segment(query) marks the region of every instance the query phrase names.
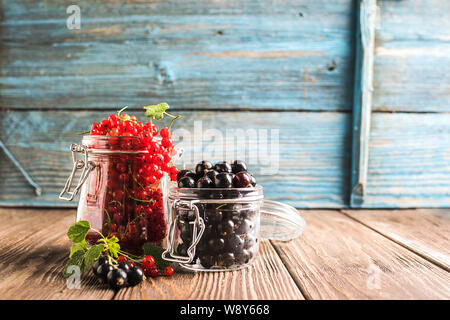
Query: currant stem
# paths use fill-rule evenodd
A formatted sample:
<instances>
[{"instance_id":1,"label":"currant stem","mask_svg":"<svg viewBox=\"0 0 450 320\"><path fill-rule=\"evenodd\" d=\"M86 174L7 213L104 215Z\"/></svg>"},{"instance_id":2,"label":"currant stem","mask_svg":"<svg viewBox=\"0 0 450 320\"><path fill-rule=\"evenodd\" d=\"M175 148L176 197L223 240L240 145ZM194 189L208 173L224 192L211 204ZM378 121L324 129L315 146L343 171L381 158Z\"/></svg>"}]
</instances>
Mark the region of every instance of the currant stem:
<instances>
[{"instance_id":1,"label":"currant stem","mask_svg":"<svg viewBox=\"0 0 450 320\"><path fill-rule=\"evenodd\" d=\"M120 120L121 120L120 113L129 107L127 106L124 107L117 112L117 115Z\"/></svg>"},{"instance_id":2,"label":"currant stem","mask_svg":"<svg viewBox=\"0 0 450 320\"><path fill-rule=\"evenodd\" d=\"M172 117L174 118L172 119L170 124L168 128L169 132L169 136L171 132L170 131L170 130L173 124L176 119L181 118L181 115L177 115L176 117Z\"/></svg>"}]
</instances>

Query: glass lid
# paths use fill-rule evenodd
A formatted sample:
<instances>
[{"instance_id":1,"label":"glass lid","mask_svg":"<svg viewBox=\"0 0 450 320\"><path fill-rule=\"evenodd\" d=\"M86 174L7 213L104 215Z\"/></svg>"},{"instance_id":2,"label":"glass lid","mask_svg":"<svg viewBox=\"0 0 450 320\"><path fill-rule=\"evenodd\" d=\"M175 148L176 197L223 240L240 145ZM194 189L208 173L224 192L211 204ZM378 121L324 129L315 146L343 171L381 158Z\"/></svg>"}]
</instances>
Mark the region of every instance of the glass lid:
<instances>
[{"instance_id":1,"label":"glass lid","mask_svg":"<svg viewBox=\"0 0 450 320\"><path fill-rule=\"evenodd\" d=\"M291 206L280 202L264 199L263 203L260 210L261 218L260 237L263 238L273 240L288 241L296 238L302 233L306 225L306 223L300 215L298 210Z\"/></svg>"}]
</instances>

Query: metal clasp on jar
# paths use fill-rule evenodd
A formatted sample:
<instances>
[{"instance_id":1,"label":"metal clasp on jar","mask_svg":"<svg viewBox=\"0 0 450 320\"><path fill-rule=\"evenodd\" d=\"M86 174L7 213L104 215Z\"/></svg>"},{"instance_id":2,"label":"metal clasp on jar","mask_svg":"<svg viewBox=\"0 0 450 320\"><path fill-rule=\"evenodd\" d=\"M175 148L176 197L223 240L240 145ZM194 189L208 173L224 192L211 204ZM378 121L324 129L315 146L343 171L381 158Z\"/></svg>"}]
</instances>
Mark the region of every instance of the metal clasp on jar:
<instances>
[{"instance_id":1,"label":"metal clasp on jar","mask_svg":"<svg viewBox=\"0 0 450 320\"><path fill-rule=\"evenodd\" d=\"M190 245L187 250L187 256L182 256L175 254L176 244L177 239L176 234L177 223L180 217L179 215L175 215L170 223L169 228L168 238L167 245L167 249L163 252L162 257L163 259L168 261L180 263L187 264L192 262L195 256L196 246L200 240L202 236L205 229L205 224L202 218L199 213L199 208L194 204L200 201L196 200L189 201L176 199L172 205L172 213L176 212L178 204L187 207L190 211L195 213L195 218L193 221L185 222L193 225L192 236L192 241Z\"/></svg>"},{"instance_id":2,"label":"metal clasp on jar","mask_svg":"<svg viewBox=\"0 0 450 320\"><path fill-rule=\"evenodd\" d=\"M59 199L69 201L73 200L73 199L88 177L91 171L95 169L96 165L93 161L88 161L88 149L85 145L71 144L72 157L73 161L73 168L71 173L65 185L59 196ZM74 190L70 191L72 185L73 179L75 175L78 170L82 170L80 177L76 186ZM77 153L83 153L84 159L77 159ZM64 197L65 193L69 195L68 197Z\"/></svg>"}]
</instances>

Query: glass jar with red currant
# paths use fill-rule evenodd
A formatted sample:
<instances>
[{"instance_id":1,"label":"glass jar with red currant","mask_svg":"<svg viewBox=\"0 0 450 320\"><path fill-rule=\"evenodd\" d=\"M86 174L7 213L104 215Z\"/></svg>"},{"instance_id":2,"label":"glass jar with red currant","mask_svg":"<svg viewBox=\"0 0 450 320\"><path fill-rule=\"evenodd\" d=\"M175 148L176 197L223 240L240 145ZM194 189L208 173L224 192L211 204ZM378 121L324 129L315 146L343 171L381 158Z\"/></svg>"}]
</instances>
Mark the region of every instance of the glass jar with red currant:
<instances>
[{"instance_id":1,"label":"glass jar with red currant","mask_svg":"<svg viewBox=\"0 0 450 320\"><path fill-rule=\"evenodd\" d=\"M80 196L77 214L77 221L88 220L93 230L100 231L105 237L117 236L122 250L137 255L142 254L142 245L147 242L164 247L167 233L167 219L165 202L166 188L170 180L175 180L179 170L173 164L172 159L176 152L170 136L170 128L162 128L158 135L158 128L150 121L144 125L135 118L119 111L101 122L94 123L88 135L84 135L80 144L72 144L73 170L60 196L62 200L72 200L80 190ZM85 237L89 244L94 245L101 235L94 231ZM78 182L74 190L70 191L73 180L80 170ZM166 109L159 109L162 114Z\"/></svg>"}]
</instances>

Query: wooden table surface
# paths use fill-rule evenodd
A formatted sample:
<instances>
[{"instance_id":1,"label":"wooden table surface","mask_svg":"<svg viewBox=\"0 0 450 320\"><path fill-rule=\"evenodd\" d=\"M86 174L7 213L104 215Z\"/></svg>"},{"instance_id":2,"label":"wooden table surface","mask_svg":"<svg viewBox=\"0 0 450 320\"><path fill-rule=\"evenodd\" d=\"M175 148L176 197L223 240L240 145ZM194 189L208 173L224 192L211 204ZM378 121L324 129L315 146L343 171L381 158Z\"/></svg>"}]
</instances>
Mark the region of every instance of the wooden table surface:
<instances>
[{"instance_id":1,"label":"wooden table surface","mask_svg":"<svg viewBox=\"0 0 450 320\"><path fill-rule=\"evenodd\" d=\"M295 240L287 242L262 240L259 256L252 266L241 271L212 273L194 273L179 271L172 278L162 277L147 279L139 286L123 289L116 293L99 284L90 272L83 276L80 289L68 289L62 271L68 256L70 242L66 236L67 229L75 220L75 210L23 209L0 209L0 299L450 299L450 209L386 210L310 210L301 212L307 223L304 233Z\"/></svg>"}]
</instances>

